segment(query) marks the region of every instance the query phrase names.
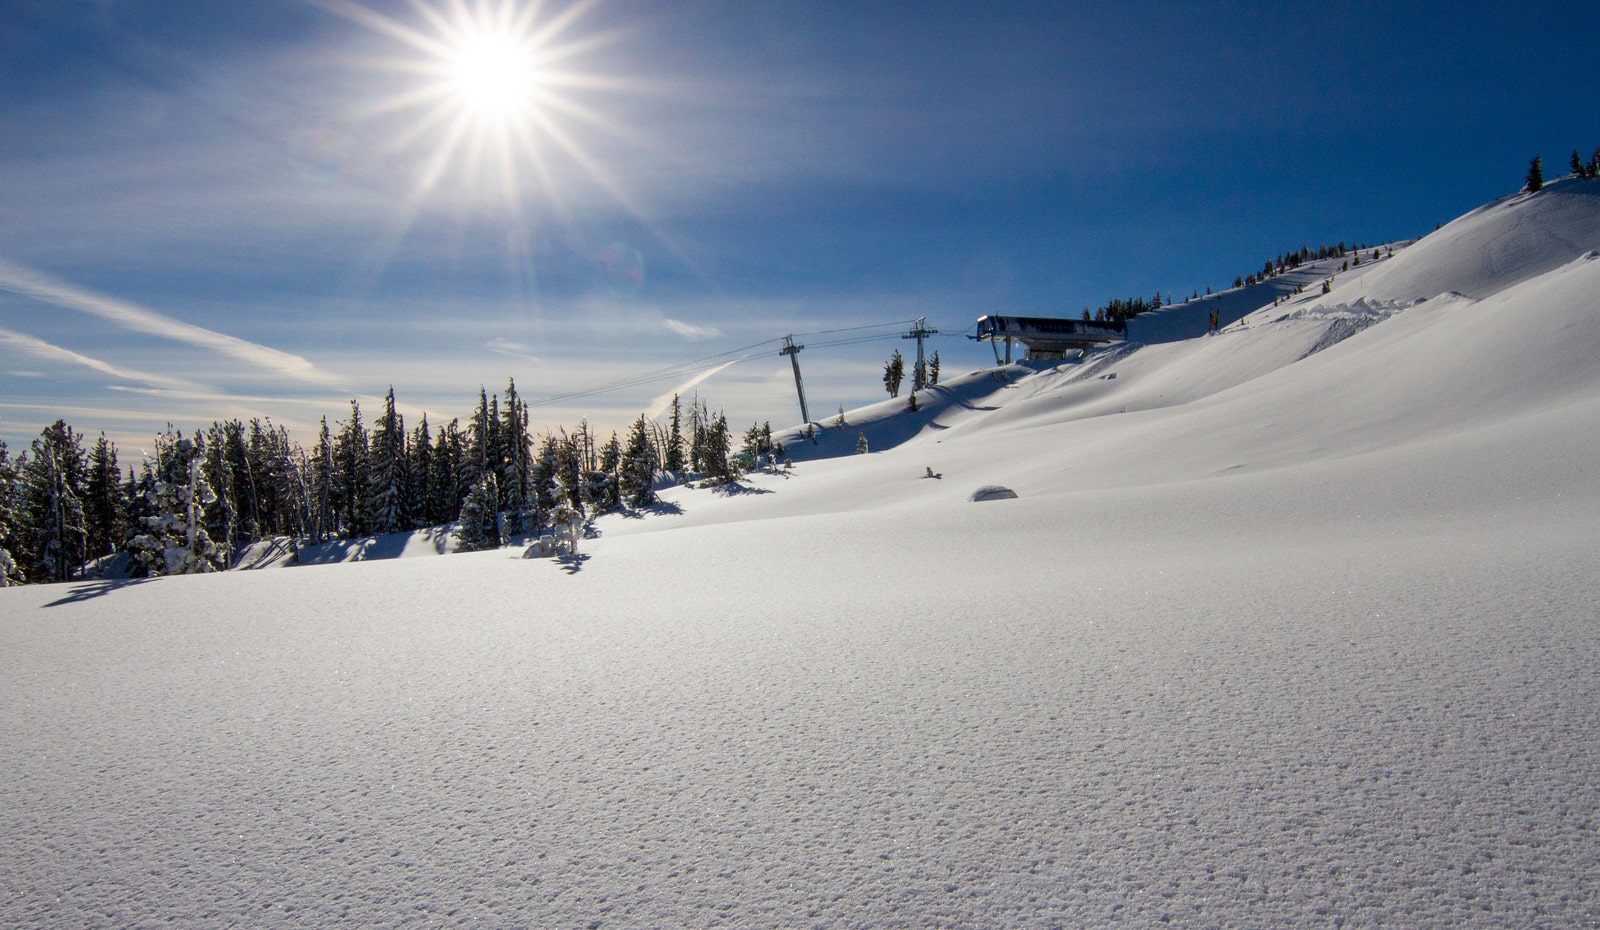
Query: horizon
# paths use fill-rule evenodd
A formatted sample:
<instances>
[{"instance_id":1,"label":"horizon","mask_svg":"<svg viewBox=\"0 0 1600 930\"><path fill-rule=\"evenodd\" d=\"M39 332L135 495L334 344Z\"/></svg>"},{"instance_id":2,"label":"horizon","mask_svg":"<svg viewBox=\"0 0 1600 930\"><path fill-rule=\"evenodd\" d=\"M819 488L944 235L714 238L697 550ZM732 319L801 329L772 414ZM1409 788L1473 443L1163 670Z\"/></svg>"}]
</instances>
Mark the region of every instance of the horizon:
<instances>
[{"instance_id":1,"label":"horizon","mask_svg":"<svg viewBox=\"0 0 1600 930\"><path fill-rule=\"evenodd\" d=\"M1547 4L1511 11L1486 3L1364 12L1358 5L1265 11L1242 4L1068 11L1048 7L704 5L669 10L633 2L425 4L403 14L348 0L297 0L218 10L197 2L62 4L9 2L0 79L21 91L0 103L0 177L12 195L0 223L0 434L17 452L59 417L88 437L103 431L129 456L170 421L188 433L215 420L269 418L303 444L357 400L370 411L391 385L409 424L470 416L476 387L499 393L510 378L531 402L627 381L627 388L535 408L536 433L586 420L603 435L686 385L742 422L799 422L790 365L777 353L713 368L785 336L853 329L882 339L809 347L800 357L813 419L881 399L880 368L913 318L927 317L949 376L986 364L987 349L961 338L982 313L1074 315L1115 298L1221 290L1268 258L1306 244L1408 240L1519 187L1529 158L1542 154L1547 178L1563 175L1568 151L1599 145L1600 105L1573 92L1593 76L1585 38L1600 28L1600 12Z\"/></svg>"}]
</instances>

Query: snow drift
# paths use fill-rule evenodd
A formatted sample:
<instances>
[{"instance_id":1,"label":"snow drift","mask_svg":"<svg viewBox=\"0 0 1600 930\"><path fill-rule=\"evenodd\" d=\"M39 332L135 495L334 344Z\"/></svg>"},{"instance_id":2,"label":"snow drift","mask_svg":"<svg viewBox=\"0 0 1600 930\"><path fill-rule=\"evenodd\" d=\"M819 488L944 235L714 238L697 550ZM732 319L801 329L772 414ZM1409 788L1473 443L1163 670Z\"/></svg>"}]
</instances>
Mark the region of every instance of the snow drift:
<instances>
[{"instance_id":1,"label":"snow drift","mask_svg":"<svg viewBox=\"0 0 1600 930\"><path fill-rule=\"evenodd\" d=\"M1475 212L1318 294L1259 309L1220 333L1070 364L1040 364L960 378L914 415L899 401L848 413L840 437L868 432L872 449L749 478L745 495L679 490L663 513L601 520L580 561L523 560L517 550L173 579L0 590L0 916L8 926L714 926L1585 926L1599 923L1600 695L1600 430L1600 182L1560 182ZM974 489L1012 488L1018 497L971 504Z\"/></svg>"}]
</instances>

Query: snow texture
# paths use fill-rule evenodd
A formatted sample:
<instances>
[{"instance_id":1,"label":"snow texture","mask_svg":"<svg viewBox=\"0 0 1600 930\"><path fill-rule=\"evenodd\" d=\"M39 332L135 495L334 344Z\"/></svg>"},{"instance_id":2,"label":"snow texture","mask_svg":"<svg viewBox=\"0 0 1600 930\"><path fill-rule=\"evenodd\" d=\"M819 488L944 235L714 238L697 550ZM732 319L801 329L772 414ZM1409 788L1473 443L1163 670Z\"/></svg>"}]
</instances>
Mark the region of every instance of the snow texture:
<instances>
[{"instance_id":1,"label":"snow texture","mask_svg":"<svg viewBox=\"0 0 1600 930\"><path fill-rule=\"evenodd\" d=\"M1071 363L1025 365L953 379L922 412L850 411L838 445L868 434L874 455L829 457L746 478L738 495L677 488L652 512L599 519L581 558L523 559L519 549L213 575L0 589L0 923L8 927L1065 927L1102 926L1580 927L1600 925L1600 429L1600 199L1564 181L1472 214L1323 293L1263 307L1217 334ZM972 488L1012 487L1020 498L972 507Z\"/></svg>"}]
</instances>

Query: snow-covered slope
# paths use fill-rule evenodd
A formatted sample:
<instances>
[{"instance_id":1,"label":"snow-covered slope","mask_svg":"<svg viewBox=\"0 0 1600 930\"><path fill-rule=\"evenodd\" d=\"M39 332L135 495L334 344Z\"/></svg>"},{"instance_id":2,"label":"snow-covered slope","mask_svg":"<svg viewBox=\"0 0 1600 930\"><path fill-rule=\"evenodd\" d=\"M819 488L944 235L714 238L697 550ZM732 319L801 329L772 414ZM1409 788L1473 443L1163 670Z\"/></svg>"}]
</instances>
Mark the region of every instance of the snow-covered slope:
<instances>
[{"instance_id":1,"label":"snow-covered slope","mask_svg":"<svg viewBox=\"0 0 1600 930\"><path fill-rule=\"evenodd\" d=\"M915 415L900 401L848 413L837 443L874 430L877 453L800 462L790 473L753 476L738 495L679 488L659 514L601 519L581 561L523 560L515 550L152 581L0 590L0 923L28 927L520 926L1364 926L1570 927L1600 925L1600 580L1600 335L1599 182L1562 182L1471 214L1333 289L1258 310L1218 334L1095 360L959 378ZM1013 488L1016 500L970 501L985 484Z\"/></svg>"}]
</instances>

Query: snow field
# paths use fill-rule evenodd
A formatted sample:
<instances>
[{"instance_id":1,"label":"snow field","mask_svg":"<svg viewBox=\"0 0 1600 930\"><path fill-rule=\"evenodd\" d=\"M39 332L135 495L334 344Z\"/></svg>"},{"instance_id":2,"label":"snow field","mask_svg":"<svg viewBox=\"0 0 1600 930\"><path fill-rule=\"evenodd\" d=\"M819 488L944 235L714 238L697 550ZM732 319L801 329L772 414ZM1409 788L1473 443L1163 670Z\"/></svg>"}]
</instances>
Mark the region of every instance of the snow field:
<instances>
[{"instance_id":1,"label":"snow field","mask_svg":"<svg viewBox=\"0 0 1600 930\"><path fill-rule=\"evenodd\" d=\"M7 910L27 926L135 926L169 918L190 926L466 923L521 926L1066 925L1129 923L1557 926L1600 911L1578 876L1594 873L1596 591L1588 577L1600 540L1593 530L1504 547L1501 531L1404 535L1358 523L1307 529L1304 543L1260 532L1202 537L1192 518L1156 505L1137 514L1150 534L1079 546L1062 510L1016 522L1017 501L965 505L979 516L961 526L971 571L946 571L948 513L770 521L810 559L798 577L757 547L759 523L602 539L577 575L497 554L161 581L106 593L127 619L107 629L93 599L40 609L38 622L7 626L6 656L31 655L30 667L4 669L22 704L9 706L7 729L27 753L11 758L5 836L34 838L8 861ZM890 523L898 556L863 572L850 539ZM156 619L175 584L208 625ZM675 563L669 548L699 542L700 558ZM1118 519L1110 506L1082 521L1093 530ZM1053 525L1062 548L1042 550L1043 523Z\"/></svg>"}]
</instances>

